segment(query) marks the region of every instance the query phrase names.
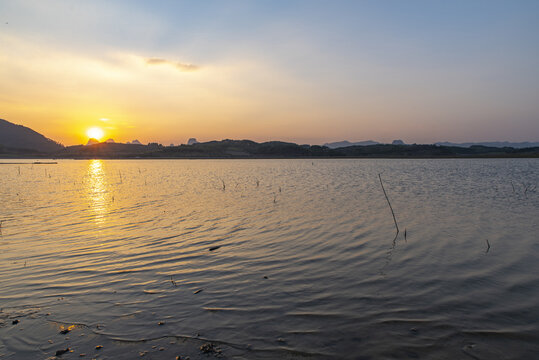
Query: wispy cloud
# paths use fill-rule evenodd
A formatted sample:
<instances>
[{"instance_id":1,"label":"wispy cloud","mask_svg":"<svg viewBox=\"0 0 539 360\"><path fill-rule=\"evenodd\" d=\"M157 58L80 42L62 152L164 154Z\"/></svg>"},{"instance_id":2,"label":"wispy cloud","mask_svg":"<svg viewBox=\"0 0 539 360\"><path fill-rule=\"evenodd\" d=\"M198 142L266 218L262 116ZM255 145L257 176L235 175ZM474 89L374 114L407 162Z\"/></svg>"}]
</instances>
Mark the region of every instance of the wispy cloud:
<instances>
[{"instance_id":1,"label":"wispy cloud","mask_svg":"<svg viewBox=\"0 0 539 360\"><path fill-rule=\"evenodd\" d=\"M199 66L192 64L183 63L179 62L175 62L168 60L160 58L150 58L146 60L146 64L149 65L169 65L174 67L183 72L191 72L199 70L200 68Z\"/></svg>"},{"instance_id":2,"label":"wispy cloud","mask_svg":"<svg viewBox=\"0 0 539 360\"><path fill-rule=\"evenodd\" d=\"M149 65L152 65L165 64L170 62L164 59L156 58L150 58L145 62Z\"/></svg>"}]
</instances>

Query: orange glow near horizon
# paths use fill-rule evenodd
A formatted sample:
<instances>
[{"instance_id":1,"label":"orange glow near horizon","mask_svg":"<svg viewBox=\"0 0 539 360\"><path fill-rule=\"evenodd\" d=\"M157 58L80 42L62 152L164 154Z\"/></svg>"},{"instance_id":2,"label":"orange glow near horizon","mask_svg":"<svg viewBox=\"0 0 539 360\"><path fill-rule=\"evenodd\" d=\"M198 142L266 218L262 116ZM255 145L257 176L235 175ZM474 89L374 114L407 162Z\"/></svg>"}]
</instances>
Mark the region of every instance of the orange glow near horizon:
<instances>
[{"instance_id":1,"label":"orange glow near horizon","mask_svg":"<svg viewBox=\"0 0 539 360\"><path fill-rule=\"evenodd\" d=\"M99 141L104 137L104 132L101 128L97 127L91 127L93 128L89 128L86 133L89 138L91 138L95 139Z\"/></svg>"}]
</instances>

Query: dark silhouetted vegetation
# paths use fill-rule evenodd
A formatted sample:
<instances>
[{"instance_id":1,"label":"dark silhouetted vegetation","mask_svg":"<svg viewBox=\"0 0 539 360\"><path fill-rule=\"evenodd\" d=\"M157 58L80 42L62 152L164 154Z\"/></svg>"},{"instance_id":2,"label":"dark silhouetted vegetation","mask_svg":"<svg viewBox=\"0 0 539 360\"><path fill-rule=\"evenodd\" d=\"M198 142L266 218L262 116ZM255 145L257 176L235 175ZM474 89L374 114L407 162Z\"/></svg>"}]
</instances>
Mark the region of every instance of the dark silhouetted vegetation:
<instances>
[{"instance_id":1,"label":"dark silhouetted vegetation","mask_svg":"<svg viewBox=\"0 0 539 360\"><path fill-rule=\"evenodd\" d=\"M100 143L89 145L80 145L65 147L26 127L10 123L4 120L0 120L0 157L7 158L72 158L76 159L97 158L314 158L444 158L467 157L539 157L539 147L520 148L504 147L492 147L477 145L468 147L456 146L405 144L398 143L390 144L355 145L337 148L315 145L300 145L288 142L274 141L259 143L249 140L225 140L166 147L157 143L151 143L147 145L114 143Z\"/></svg>"}]
</instances>

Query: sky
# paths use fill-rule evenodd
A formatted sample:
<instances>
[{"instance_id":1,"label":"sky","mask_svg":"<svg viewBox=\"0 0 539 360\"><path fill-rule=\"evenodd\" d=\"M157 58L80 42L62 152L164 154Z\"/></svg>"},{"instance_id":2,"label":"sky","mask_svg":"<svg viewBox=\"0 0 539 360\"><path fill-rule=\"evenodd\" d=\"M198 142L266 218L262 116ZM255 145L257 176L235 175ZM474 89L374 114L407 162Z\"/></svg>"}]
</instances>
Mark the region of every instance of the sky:
<instances>
[{"instance_id":1,"label":"sky","mask_svg":"<svg viewBox=\"0 0 539 360\"><path fill-rule=\"evenodd\" d=\"M0 118L31 128L67 146L87 142L87 129L97 126L117 142L139 141L180 144L192 136L201 141L227 139L276 140L315 144L341 140L358 141L370 139L388 143L397 138L409 143L488 141L539 141L539 1L498 0L412 1L267 0L143 1L1 0L0 5Z\"/></svg>"}]
</instances>

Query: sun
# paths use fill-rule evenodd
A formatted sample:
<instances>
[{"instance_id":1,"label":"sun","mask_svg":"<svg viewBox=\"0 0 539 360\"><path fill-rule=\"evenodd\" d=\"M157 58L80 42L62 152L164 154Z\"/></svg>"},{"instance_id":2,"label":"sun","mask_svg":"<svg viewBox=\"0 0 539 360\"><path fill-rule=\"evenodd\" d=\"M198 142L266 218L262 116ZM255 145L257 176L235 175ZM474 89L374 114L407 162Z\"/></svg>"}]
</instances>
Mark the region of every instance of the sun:
<instances>
[{"instance_id":1,"label":"sun","mask_svg":"<svg viewBox=\"0 0 539 360\"><path fill-rule=\"evenodd\" d=\"M101 128L97 127L92 127L87 130L87 135L90 139L91 138L98 140L98 141L102 139L104 135L104 131Z\"/></svg>"}]
</instances>

